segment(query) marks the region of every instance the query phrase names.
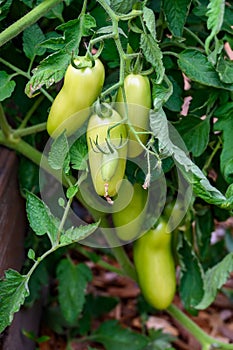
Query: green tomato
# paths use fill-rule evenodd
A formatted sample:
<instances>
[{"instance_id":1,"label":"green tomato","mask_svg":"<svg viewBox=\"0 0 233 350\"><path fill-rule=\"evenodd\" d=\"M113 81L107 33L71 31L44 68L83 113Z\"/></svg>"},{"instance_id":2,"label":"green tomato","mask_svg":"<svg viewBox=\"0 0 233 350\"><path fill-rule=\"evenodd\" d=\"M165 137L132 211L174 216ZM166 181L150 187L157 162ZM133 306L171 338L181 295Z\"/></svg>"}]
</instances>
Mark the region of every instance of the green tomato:
<instances>
[{"instance_id":1,"label":"green tomato","mask_svg":"<svg viewBox=\"0 0 233 350\"><path fill-rule=\"evenodd\" d=\"M106 154L102 154L102 158L101 171L102 177L105 182L109 182L114 175L117 168L119 161L119 157L118 152L116 149L111 152Z\"/></svg>"},{"instance_id":2,"label":"green tomato","mask_svg":"<svg viewBox=\"0 0 233 350\"><path fill-rule=\"evenodd\" d=\"M66 129L66 135L69 136L82 126L87 119L90 113L89 107L92 105L99 95L102 89L104 83L105 73L104 67L100 60L97 59L94 66L77 69L70 64L67 69L64 79L64 83L62 88L56 97L51 107L47 122L47 130L51 137L56 137ZM84 57L80 57L74 60L76 66L87 59Z\"/></svg>"},{"instance_id":3,"label":"green tomato","mask_svg":"<svg viewBox=\"0 0 233 350\"><path fill-rule=\"evenodd\" d=\"M177 201L172 201L166 205L164 211L164 215L172 230L176 229L179 225L183 223L186 212L185 209L186 209L182 203L183 202Z\"/></svg>"},{"instance_id":4,"label":"green tomato","mask_svg":"<svg viewBox=\"0 0 233 350\"><path fill-rule=\"evenodd\" d=\"M172 233L167 233L167 224L165 221L161 220L155 229L151 229L147 232L134 243L133 252L135 266L138 277L139 285L144 296L148 303L157 309L165 309L169 306L173 299L176 291L176 280L175 265L171 248Z\"/></svg>"},{"instance_id":5,"label":"green tomato","mask_svg":"<svg viewBox=\"0 0 233 350\"><path fill-rule=\"evenodd\" d=\"M128 112L128 118L130 122L137 132L144 132L148 131L149 127L149 111L151 107L151 91L149 79L147 76L143 76L139 74L132 74L132 73L125 77L124 83L124 87L126 96ZM138 143L136 138L132 131L129 130L129 135L128 156L132 158L136 157L143 152L143 147ZM122 90L120 87L117 94L116 102L121 102L116 104L116 108L121 115L124 116L126 112L125 109L124 100ZM138 134L139 137L142 143L145 145L148 138L148 134Z\"/></svg>"},{"instance_id":6,"label":"green tomato","mask_svg":"<svg viewBox=\"0 0 233 350\"><path fill-rule=\"evenodd\" d=\"M104 117L94 113L90 118L88 123L86 136L87 138L88 151L90 171L95 190L98 195L107 197L108 196L112 197L117 194L120 185L125 173L126 160L127 154L127 132L125 124L121 124L122 118L116 111L112 109L112 115ZM110 132L110 136L111 148L117 150L117 152L111 152L106 141L108 134L108 129L113 126L116 125ZM97 143L102 152L95 146L95 142Z\"/></svg>"},{"instance_id":7,"label":"green tomato","mask_svg":"<svg viewBox=\"0 0 233 350\"><path fill-rule=\"evenodd\" d=\"M124 241L128 241L133 239L137 237L141 232L142 225L145 219L147 206L147 198L148 192L143 188L141 184L135 183L133 187L133 194L131 199L129 203L121 210L117 211L117 206L122 203L115 202L113 207L116 211L112 215L113 221L117 235L120 239ZM128 193L127 189L126 184L123 184L120 189L118 194L118 198L125 197Z\"/></svg>"}]
</instances>

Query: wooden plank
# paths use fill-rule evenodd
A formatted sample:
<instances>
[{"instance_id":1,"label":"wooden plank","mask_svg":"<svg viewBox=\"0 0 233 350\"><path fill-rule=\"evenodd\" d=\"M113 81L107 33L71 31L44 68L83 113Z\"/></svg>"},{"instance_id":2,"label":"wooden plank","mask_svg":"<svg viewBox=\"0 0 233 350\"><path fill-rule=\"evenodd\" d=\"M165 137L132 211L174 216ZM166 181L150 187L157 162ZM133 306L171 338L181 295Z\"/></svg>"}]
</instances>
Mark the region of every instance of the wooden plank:
<instances>
[{"instance_id":1,"label":"wooden plank","mask_svg":"<svg viewBox=\"0 0 233 350\"><path fill-rule=\"evenodd\" d=\"M14 152L0 146L0 276L4 276L4 271L10 268L20 271L25 257L24 245L26 229L26 221L25 202L20 193L18 183L18 159ZM0 336L0 349L3 350L35 350L35 343L24 336L22 330L32 331L37 334L39 327L41 311L42 308L41 301L37 301L32 308L26 309L22 307L20 311L14 315L13 323Z\"/></svg>"},{"instance_id":2,"label":"wooden plank","mask_svg":"<svg viewBox=\"0 0 233 350\"><path fill-rule=\"evenodd\" d=\"M4 148L0 148L0 276L2 277L6 269L12 268L19 271L21 269L24 258L24 245L26 221L25 208L25 204L23 199L20 194L18 186L18 178L17 174L18 164L17 158L14 152Z\"/></svg>"}]
</instances>

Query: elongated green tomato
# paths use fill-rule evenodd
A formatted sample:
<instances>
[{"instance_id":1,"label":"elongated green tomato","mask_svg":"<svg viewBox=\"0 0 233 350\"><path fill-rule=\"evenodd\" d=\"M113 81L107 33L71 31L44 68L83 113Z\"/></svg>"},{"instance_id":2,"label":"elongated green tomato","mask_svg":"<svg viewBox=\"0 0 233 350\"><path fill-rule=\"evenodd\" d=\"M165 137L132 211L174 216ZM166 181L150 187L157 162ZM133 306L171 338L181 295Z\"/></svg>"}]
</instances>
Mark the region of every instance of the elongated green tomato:
<instances>
[{"instance_id":1,"label":"elongated green tomato","mask_svg":"<svg viewBox=\"0 0 233 350\"><path fill-rule=\"evenodd\" d=\"M88 151L90 171L95 190L98 195L108 197L112 197L116 195L125 173L127 150L127 134L126 125L119 123L123 120L120 115L112 108L112 115L104 117L94 113L90 118L88 123L86 137L87 137ZM109 128L111 128L110 133L110 139L107 144L108 132ZM109 149L108 143L112 143ZM98 149L96 146L97 143Z\"/></svg>"},{"instance_id":2,"label":"elongated green tomato","mask_svg":"<svg viewBox=\"0 0 233 350\"><path fill-rule=\"evenodd\" d=\"M183 202L176 200L178 201L172 201L172 202L167 204L164 210L164 215L172 230L176 229L179 225L183 223L186 212L184 203L181 203Z\"/></svg>"},{"instance_id":3,"label":"elongated green tomato","mask_svg":"<svg viewBox=\"0 0 233 350\"><path fill-rule=\"evenodd\" d=\"M119 206L119 202L116 202L116 211L112 215L113 221L117 235L121 240L125 241L129 241L134 239L141 233L142 225L145 219L147 206L147 197L148 193L147 190L143 189L142 185L136 182L133 186L133 194L131 199L129 203L121 210L117 211L117 206ZM125 184L123 184L120 189L118 195L119 200L123 196L127 196L127 186L125 189Z\"/></svg>"},{"instance_id":4,"label":"elongated green tomato","mask_svg":"<svg viewBox=\"0 0 233 350\"><path fill-rule=\"evenodd\" d=\"M176 282L175 265L171 248L172 233L167 233L167 224L165 221L161 220L155 229L152 229L147 232L134 243L133 251L135 267L138 275L138 279L141 290L147 302L157 309L165 309L169 306L173 299L176 291Z\"/></svg>"},{"instance_id":5,"label":"elongated green tomato","mask_svg":"<svg viewBox=\"0 0 233 350\"><path fill-rule=\"evenodd\" d=\"M151 107L151 91L149 79L147 76L143 76L139 74L132 74L132 73L125 77L124 83L124 87L126 96L128 112L128 118L130 122L137 132L144 132L148 131L149 127L149 111ZM136 138L132 131L129 130L129 135L128 156L132 158L136 157L143 152L143 147L138 143ZM116 102L118 102L115 107L122 116L126 114L123 95L122 88L120 88L117 95ZM148 138L148 134L138 134L139 137L142 143L145 145Z\"/></svg>"},{"instance_id":6,"label":"elongated green tomato","mask_svg":"<svg viewBox=\"0 0 233 350\"><path fill-rule=\"evenodd\" d=\"M47 122L47 130L51 137L56 137L66 129L66 135L69 136L82 126L87 119L90 113L89 107L92 105L99 95L102 89L104 83L105 73L104 67L100 60L96 59L93 67L77 68L74 67L70 64L67 69L64 79L64 83L62 88L56 97L51 107ZM80 57L74 60L76 66L87 59L84 57Z\"/></svg>"}]
</instances>

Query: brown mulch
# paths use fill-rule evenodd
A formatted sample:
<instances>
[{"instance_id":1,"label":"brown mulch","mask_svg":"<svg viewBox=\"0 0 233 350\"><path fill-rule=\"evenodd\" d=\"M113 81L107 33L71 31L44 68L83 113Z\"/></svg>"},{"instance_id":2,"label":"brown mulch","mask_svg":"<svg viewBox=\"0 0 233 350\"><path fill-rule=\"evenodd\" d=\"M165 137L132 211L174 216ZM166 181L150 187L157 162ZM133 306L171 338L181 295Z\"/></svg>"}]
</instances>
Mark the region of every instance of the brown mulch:
<instances>
[{"instance_id":1,"label":"brown mulch","mask_svg":"<svg viewBox=\"0 0 233 350\"><path fill-rule=\"evenodd\" d=\"M142 330L142 323L137 310L136 300L140 293L138 286L130 279L108 271L101 267L93 263L88 261L88 265L92 269L94 278L87 291L96 295L118 297L120 301L113 310L100 319L94 322L93 327L97 328L101 322L110 319L118 320L123 327L128 327L140 333ZM210 335L224 342L233 342L233 304L224 294L219 294L214 302L208 309L199 312L198 316L189 316L206 332ZM194 337L167 313L164 311L151 314L146 323L146 328L161 329L166 333L173 335L176 339L173 343L174 348L178 350L201 350L200 346ZM56 334L42 325L41 331L41 335L47 335L51 338L39 346L39 350L65 350L67 345L64 338ZM92 346L98 349L104 349L98 344L76 343L72 344L72 350L87 350L87 346ZM176 295L174 302L178 307L183 309L179 299ZM233 288L233 276L227 283L226 287Z\"/></svg>"}]
</instances>

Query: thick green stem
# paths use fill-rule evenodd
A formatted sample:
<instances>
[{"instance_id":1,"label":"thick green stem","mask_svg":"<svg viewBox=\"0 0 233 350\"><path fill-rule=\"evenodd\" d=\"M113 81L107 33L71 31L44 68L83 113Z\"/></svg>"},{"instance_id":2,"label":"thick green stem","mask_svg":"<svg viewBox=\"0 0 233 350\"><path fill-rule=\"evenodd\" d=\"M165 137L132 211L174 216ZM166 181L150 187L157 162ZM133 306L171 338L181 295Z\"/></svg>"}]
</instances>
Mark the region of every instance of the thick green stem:
<instances>
[{"instance_id":1,"label":"thick green stem","mask_svg":"<svg viewBox=\"0 0 233 350\"><path fill-rule=\"evenodd\" d=\"M226 349L233 350L233 344L230 344L224 343L210 336L206 333L183 312L179 309L173 304L171 304L167 309L166 311L175 319L194 336L200 343L203 349L211 349L211 346L218 345L218 348L222 349Z\"/></svg>"},{"instance_id":2,"label":"thick green stem","mask_svg":"<svg viewBox=\"0 0 233 350\"><path fill-rule=\"evenodd\" d=\"M116 247L112 248L113 253L117 260L120 264L123 270L125 271L126 275L136 281L137 281L137 276L136 271L133 265L130 261L128 256L122 246L118 246L120 247Z\"/></svg>"},{"instance_id":3,"label":"thick green stem","mask_svg":"<svg viewBox=\"0 0 233 350\"><path fill-rule=\"evenodd\" d=\"M119 275L125 276L126 275L124 271L123 270L112 265L101 259L97 260L97 262L95 258L94 262L101 267L112 272L114 272L118 274ZM77 251L86 257L90 260L92 260L92 253L88 251L80 245L77 245L76 247Z\"/></svg>"},{"instance_id":4,"label":"thick green stem","mask_svg":"<svg viewBox=\"0 0 233 350\"><path fill-rule=\"evenodd\" d=\"M42 94L41 96L40 96L36 99L34 103L25 116L23 120L18 129L22 129L25 128L29 120L33 114L38 108L42 101L43 101L44 97Z\"/></svg>"},{"instance_id":5,"label":"thick green stem","mask_svg":"<svg viewBox=\"0 0 233 350\"><path fill-rule=\"evenodd\" d=\"M0 34L0 47L10 40L15 37L20 33L26 28L34 23L35 23L42 17L52 8L64 0L45 0L32 10L24 16L7 28L1 33Z\"/></svg>"},{"instance_id":6,"label":"thick green stem","mask_svg":"<svg viewBox=\"0 0 233 350\"><path fill-rule=\"evenodd\" d=\"M29 135L46 130L46 126L47 124L45 121L44 123L38 124L28 127L24 128L20 128L12 132L13 136L13 137L17 138L18 137L22 137L28 135Z\"/></svg>"},{"instance_id":7,"label":"thick green stem","mask_svg":"<svg viewBox=\"0 0 233 350\"><path fill-rule=\"evenodd\" d=\"M10 138L11 134L11 128L7 121L7 119L6 119L4 111L2 107L2 105L0 102L0 127L2 130L2 132L4 136L6 139Z\"/></svg>"}]
</instances>

